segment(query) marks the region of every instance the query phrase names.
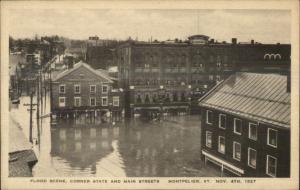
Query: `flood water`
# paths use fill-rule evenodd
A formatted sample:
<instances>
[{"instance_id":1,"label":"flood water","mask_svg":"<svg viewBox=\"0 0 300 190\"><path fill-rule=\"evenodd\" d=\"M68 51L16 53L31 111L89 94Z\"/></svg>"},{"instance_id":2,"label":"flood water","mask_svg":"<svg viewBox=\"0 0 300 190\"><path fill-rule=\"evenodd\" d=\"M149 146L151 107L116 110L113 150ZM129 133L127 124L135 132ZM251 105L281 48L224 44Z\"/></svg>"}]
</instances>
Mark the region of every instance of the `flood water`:
<instances>
[{"instance_id":1,"label":"flood water","mask_svg":"<svg viewBox=\"0 0 300 190\"><path fill-rule=\"evenodd\" d=\"M110 122L99 122L96 124L87 124L69 121L59 121L55 127L51 127L49 118L42 119L40 123L34 122L33 134L34 140L34 150L38 158L38 162L33 169L33 175L38 177L89 176L116 177L164 177L203 176L207 177L212 176L220 176L220 170L209 165L205 165L200 159L200 116L167 116L161 121L144 121L138 118L127 120L122 120L113 124ZM11 109L11 116L18 122L23 124L25 136L28 136L29 115L27 109L23 104L29 101L29 97L22 97L20 107Z\"/></svg>"}]
</instances>

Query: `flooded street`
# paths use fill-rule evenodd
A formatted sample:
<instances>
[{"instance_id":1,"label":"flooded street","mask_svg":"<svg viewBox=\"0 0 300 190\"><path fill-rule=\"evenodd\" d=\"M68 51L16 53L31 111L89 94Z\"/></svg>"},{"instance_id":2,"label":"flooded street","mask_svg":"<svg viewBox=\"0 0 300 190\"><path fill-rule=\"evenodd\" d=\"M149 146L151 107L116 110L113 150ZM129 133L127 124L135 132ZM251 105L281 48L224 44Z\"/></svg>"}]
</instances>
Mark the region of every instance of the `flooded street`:
<instances>
[{"instance_id":1,"label":"flooded street","mask_svg":"<svg viewBox=\"0 0 300 190\"><path fill-rule=\"evenodd\" d=\"M42 177L67 176L91 176L114 177L149 177L154 176L159 177L208 176L220 176L220 170L204 164L200 159L200 116L165 116L162 121L144 121L138 118L128 120L124 120L114 123L101 121L96 124L82 124L82 122L64 121L58 122L57 125L50 127L50 117L43 118L40 123L36 123L35 111L34 113L33 134L34 150L38 158L38 162L33 169L33 176ZM28 138L29 132L29 112L23 104L29 102L30 97L22 97L21 102L18 109L11 107L10 116L23 127L23 131ZM45 114L49 113L49 104L44 104L43 113ZM50 100L46 98L46 103Z\"/></svg>"}]
</instances>

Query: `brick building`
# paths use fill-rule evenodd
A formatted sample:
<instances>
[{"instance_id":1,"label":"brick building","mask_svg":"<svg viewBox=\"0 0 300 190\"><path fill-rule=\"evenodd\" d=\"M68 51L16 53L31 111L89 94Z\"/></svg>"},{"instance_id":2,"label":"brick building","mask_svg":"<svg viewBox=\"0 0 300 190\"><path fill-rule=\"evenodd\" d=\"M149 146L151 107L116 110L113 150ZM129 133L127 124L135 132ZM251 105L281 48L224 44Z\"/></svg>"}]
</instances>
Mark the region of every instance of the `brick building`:
<instances>
[{"instance_id":1,"label":"brick building","mask_svg":"<svg viewBox=\"0 0 300 190\"><path fill-rule=\"evenodd\" d=\"M291 104L287 76L278 74L248 73L239 72L231 76L222 83L214 88L202 98L200 102L201 110L201 152L206 162L209 161L220 166L222 171L225 170L240 176L253 177L290 177L290 110Z\"/></svg>"},{"instance_id":2,"label":"brick building","mask_svg":"<svg viewBox=\"0 0 300 190\"><path fill-rule=\"evenodd\" d=\"M290 66L290 44L260 44L253 41L250 43L237 43L237 39L232 39L232 43L223 42L219 43L208 37L203 35L196 35L190 37L188 41L180 42L182 41L152 42L145 42L129 41L117 47L116 52L116 60L118 64L119 74L119 84L125 91L126 99L131 100L126 104L127 115L132 115L142 109L155 110L163 110L163 112L171 112L171 110L180 110L187 112L197 110L197 100L219 82L225 79L237 70L246 71L270 72L283 73L288 71Z\"/></svg>"},{"instance_id":3,"label":"brick building","mask_svg":"<svg viewBox=\"0 0 300 190\"><path fill-rule=\"evenodd\" d=\"M104 72L99 71L95 70L85 63L81 62L75 64L74 67L59 73L56 77L52 82L52 100L51 107L52 113L61 117L75 117L82 113L86 114L87 112L90 117L97 117L102 115L108 112L119 115L121 114L123 105L123 101L122 90L118 89L114 89L114 85L115 81L109 76Z\"/></svg>"}]
</instances>

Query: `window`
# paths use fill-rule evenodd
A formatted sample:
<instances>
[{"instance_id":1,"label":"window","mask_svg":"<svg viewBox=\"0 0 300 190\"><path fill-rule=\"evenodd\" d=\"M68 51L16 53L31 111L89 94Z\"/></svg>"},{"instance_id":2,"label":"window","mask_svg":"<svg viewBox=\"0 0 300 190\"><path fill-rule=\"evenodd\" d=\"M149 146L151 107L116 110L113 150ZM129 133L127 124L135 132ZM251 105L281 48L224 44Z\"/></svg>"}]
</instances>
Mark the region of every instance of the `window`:
<instances>
[{"instance_id":1,"label":"window","mask_svg":"<svg viewBox=\"0 0 300 190\"><path fill-rule=\"evenodd\" d=\"M63 84L64 85L60 85L59 88L59 93L60 93L64 94L65 92L65 85Z\"/></svg>"},{"instance_id":2,"label":"window","mask_svg":"<svg viewBox=\"0 0 300 190\"><path fill-rule=\"evenodd\" d=\"M219 114L219 128L225 129L226 127L226 115L222 114Z\"/></svg>"},{"instance_id":3,"label":"window","mask_svg":"<svg viewBox=\"0 0 300 190\"><path fill-rule=\"evenodd\" d=\"M253 148L248 148L248 166L249 166L255 169L256 167L256 150L252 149Z\"/></svg>"},{"instance_id":4,"label":"window","mask_svg":"<svg viewBox=\"0 0 300 190\"><path fill-rule=\"evenodd\" d=\"M209 79L210 81L214 80L214 76L213 75L209 75Z\"/></svg>"},{"instance_id":5,"label":"window","mask_svg":"<svg viewBox=\"0 0 300 190\"><path fill-rule=\"evenodd\" d=\"M90 106L96 106L96 98L92 97L94 98L90 98Z\"/></svg>"},{"instance_id":6,"label":"window","mask_svg":"<svg viewBox=\"0 0 300 190\"><path fill-rule=\"evenodd\" d=\"M96 85L90 85L90 93L96 93Z\"/></svg>"},{"instance_id":7,"label":"window","mask_svg":"<svg viewBox=\"0 0 300 190\"><path fill-rule=\"evenodd\" d=\"M216 79L217 81L221 81L221 79L220 75L216 75Z\"/></svg>"},{"instance_id":8,"label":"window","mask_svg":"<svg viewBox=\"0 0 300 190\"><path fill-rule=\"evenodd\" d=\"M65 101L65 97L59 97L59 107L65 107L65 103L66 105Z\"/></svg>"},{"instance_id":9,"label":"window","mask_svg":"<svg viewBox=\"0 0 300 190\"><path fill-rule=\"evenodd\" d=\"M268 129L267 144L271 146L276 148L277 146L277 130L276 130L269 128Z\"/></svg>"},{"instance_id":10,"label":"window","mask_svg":"<svg viewBox=\"0 0 300 190\"><path fill-rule=\"evenodd\" d=\"M74 85L74 93L76 94L80 94L80 85Z\"/></svg>"},{"instance_id":11,"label":"window","mask_svg":"<svg viewBox=\"0 0 300 190\"><path fill-rule=\"evenodd\" d=\"M106 97L102 97L102 106L107 106L108 104L108 98Z\"/></svg>"},{"instance_id":12,"label":"window","mask_svg":"<svg viewBox=\"0 0 300 190\"><path fill-rule=\"evenodd\" d=\"M257 140L257 124L251 123L249 123L249 137L248 135L249 139L256 140Z\"/></svg>"},{"instance_id":13,"label":"window","mask_svg":"<svg viewBox=\"0 0 300 190\"><path fill-rule=\"evenodd\" d=\"M276 177L277 163L277 159L275 157L268 155L267 154L266 167L266 174L273 177Z\"/></svg>"},{"instance_id":14,"label":"window","mask_svg":"<svg viewBox=\"0 0 300 190\"><path fill-rule=\"evenodd\" d=\"M212 111L208 110L207 109L206 116L206 123L208 124L212 124L213 116L213 115Z\"/></svg>"},{"instance_id":15,"label":"window","mask_svg":"<svg viewBox=\"0 0 300 190\"><path fill-rule=\"evenodd\" d=\"M119 105L119 96L113 96L113 106L114 106L118 107Z\"/></svg>"},{"instance_id":16,"label":"window","mask_svg":"<svg viewBox=\"0 0 300 190\"><path fill-rule=\"evenodd\" d=\"M74 106L77 107L81 106L81 97L75 97L74 100Z\"/></svg>"},{"instance_id":17,"label":"window","mask_svg":"<svg viewBox=\"0 0 300 190\"><path fill-rule=\"evenodd\" d=\"M206 146L210 148L212 147L212 132L208 131L206 131Z\"/></svg>"},{"instance_id":18,"label":"window","mask_svg":"<svg viewBox=\"0 0 300 190\"><path fill-rule=\"evenodd\" d=\"M218 151L223 154L225 154L225 137L221 136L219 136L218 143Z\"/></svg>"},{"instance_id":19,"label":"window","mask_svg":"<svg viewBox=\"0 0 300 190\"><path fill-rule=\"evenodd\" d=\"M108 85L102 85L102 93L106 94L107 92L108 94Z\"/></svg>"},{"instance_id":20,"label":"window","mask_svg":"<svg viewBox=\"0 0 300 190\"><path fill-rule=\"evenodd\" d=\"M138 94L138 96L136 98L136 103L142 103L142 99L140 94Z\"/></svg>"},{"instance_id":21,"label":"window","mask_svg":"<svg viewBox=\"0 0 300 190\"><path fill-rule=\"evenodd\" d=\"M240 119L234 118L234 133L240 135L241 135L242 131L242 121Z\"/></svg>"},{"instance_id":22,"label":"window","mask_svg":"<svg viewBox=\"0 0 300 190\"><path fill-rule=\"evenodd\" d=\"M233 158L236 160L240 161L241 159L241 144L236 142L233 142Z\"/></svg>"}]
</instances>

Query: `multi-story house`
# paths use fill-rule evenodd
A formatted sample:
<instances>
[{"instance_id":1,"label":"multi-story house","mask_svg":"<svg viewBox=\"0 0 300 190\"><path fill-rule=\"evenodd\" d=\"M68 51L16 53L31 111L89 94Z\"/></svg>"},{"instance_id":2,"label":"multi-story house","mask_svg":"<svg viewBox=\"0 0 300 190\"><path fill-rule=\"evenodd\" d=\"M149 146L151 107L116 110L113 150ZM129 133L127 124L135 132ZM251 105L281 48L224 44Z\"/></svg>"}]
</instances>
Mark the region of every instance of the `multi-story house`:
<instances>
[{"instance_id":1,"label":"multi-story house","mask_svg":"<svg viewBox=\"0 0 300 190\"><path fill-rule=\"evenodd\" d=\"M203 35L196 35L190 37L188 41L183 42L179 40L162 42L145 42L131 41L117 46L115 54L119 72L118 76L119 80L119 84L125 91L126 99L130 100L126 106L126 111L131 115L142 109L159 110L166 112L170 112L170 110L181 110L189 112L198 109L197 100L201 97L219 82L225 79L237 70L246 71L255 71L274 72L278 73L288 71L290 64L290 44L262 44L251 41L251 43L237 43L237 39L233 38L231 43L224 42L220 43L216 42L208 37Z\"/></svg>"},{"instance_id":2,"label":"multi-story house","mask_svg":"<svg viewBox=\"0 0 300 190\"><path fill-rule=\"evenodd\" d=\"M225 170L240 176L264 177L268 176L273 177L290 177L290 114L291 102L289 80L286 75L257 73L248 73L238 72L227 79L215 87L200 100L201 114L201 152L204 159L220 166L222 171Z\"/></svg>"},{"instance_id":3,"label":"multi-story house","mask_svg":"<svg viewBox=\"0 0 300 190\"><path fill-rule=\"evenodd\" d=\"M115 114L120 115L122 111L123 107L123 102L122 89L113 89L114 79L109 76L104 72L99 71L92 68L87 64L83 62L79 62L72 67L58 74L52 82L52 97L51 108L52 114L61 117L75 117L81 114L85 114L91 117L98 117L108 112L111 114Z\"/></svg>"}]
</instances>

